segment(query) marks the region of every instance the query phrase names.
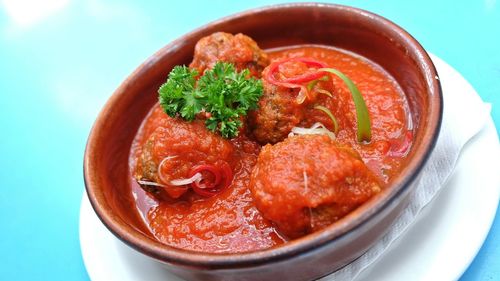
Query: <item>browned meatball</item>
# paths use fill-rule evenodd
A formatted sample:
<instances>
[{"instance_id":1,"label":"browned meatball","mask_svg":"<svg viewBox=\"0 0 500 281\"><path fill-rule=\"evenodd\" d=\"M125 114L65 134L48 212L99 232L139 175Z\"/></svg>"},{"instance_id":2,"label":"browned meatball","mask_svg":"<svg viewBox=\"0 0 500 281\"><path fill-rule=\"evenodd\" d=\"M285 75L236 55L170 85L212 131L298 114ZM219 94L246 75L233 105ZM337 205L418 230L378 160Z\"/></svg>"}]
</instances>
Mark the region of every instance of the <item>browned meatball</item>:
<instances>
[{"instance_id":1,"label":"browned meatball","mask_svg":"<svg viewBox=\"0 0 500 281\"><path fill-rule=\"evenodd\" d=\"M163 185L168 187L165 191L173 198L179 197L186 192L186 188L170 186L170 181L189 177L189 172L193 166L204 164L209 164L218 165L223 161L232 165L234 156L234 147L231 142L207 130L203 122L198 121L190 122L186 122L177 118L173 118L164 113L158 105L154 110L149 118L151 128L145 128L144 131L148 135L142 147L138 159L135 174L136 179L140 181L151 182ZM149 192L156 194L161 191L157 185L140 184L141 186ZM162 169L163 179L159 174L160 167ZM163 160L163 165L159 167Z\"/></svg>"},{"instance_id":2,"label":"browned meatball","mask_svg":"<svg viewBox=\"0 0 500 281\"><path fill-rule=\"evenodd\" d=\"M252 135L258 143L265 144L269 143L273 144L284 140L290 132L293 127L310 123L304 119L310 117L315 105L323 102L327 96L320 95L316 90L318 88L331 92L333 91L333 84L329 81L319 81L316 87L310 91L309 98L302 103L297 103L297 97L300 91L300 88L289 88L275 85L263 78L263 95L259 102L259 109L249 112L248 125ZM302 74L309 70L306 66L299 62L289 62L280 66L279 71L279 75L286 77L291 77ZM268 66L263 72L264 78L270 70Z\"/></svg>"},{"instance_id":3,"label":"browned meatball","mask_svg":"<svg viewBox=\"0 0 500 281\"><path fill-rule=\"evenodd\" d=\"M216 62L220 61L233 63L238 71L245 69L249 69L252 75L259 77L263 69L269 64L269 60L267 54L261 50L255 41L246 35L240 34L233 35L228 33L221 32L217 32L199 40L195 47L194 57L190 67L198 69L201 74L207 69L213 68Z\"/></svg>"},{"instance_id":4,"label":"browned meatball","mask_svg":"<svg viewBox=\"0 0 500 281\"><path fill-rule=\"evenodd\" d=\"M380 191L380 186L376 177L366 166L355 151L339 144L324 135L304 135L290 137L277 144L264 146L258 157L258 161L252 173L249 185L257 207L264 217L274 222L281 232L291 238L295 238L325 227L336 221Z\"/></svg>"},{"instance_id":5,"label":"browned meatball","mask_svg":"<svg viewBox=\"0 0 500 281\"><path fill-rule=\"evenodd\" d=\"M293 127L300 123L304 116L304 107L297 105L294 92L294 89L288 89L275 86L268 83L263 80L264 93L259 102L259 109L249 112L248 119L249 128L255 140L262 144L272 143L273 144L283 140L290 132Z\"/></svg>"}]
</instances>

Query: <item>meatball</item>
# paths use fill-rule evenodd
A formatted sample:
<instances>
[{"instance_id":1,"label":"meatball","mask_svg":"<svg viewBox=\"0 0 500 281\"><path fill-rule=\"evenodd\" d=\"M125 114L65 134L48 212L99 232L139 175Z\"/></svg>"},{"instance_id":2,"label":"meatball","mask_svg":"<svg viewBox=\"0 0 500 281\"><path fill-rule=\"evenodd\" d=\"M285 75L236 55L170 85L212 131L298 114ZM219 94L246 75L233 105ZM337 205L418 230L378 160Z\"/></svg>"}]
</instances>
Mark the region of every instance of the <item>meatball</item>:
<instances>
[{"instance_id":1,"label":"meatball","mask_svg":"<svg viewBox=\"0 0 500 281\"><path fill-rule=\"evenodd\" d=\"M246 35L240 34L233 35L228 33L221 32L217 32L199 40L195 47L194 57L189 67L196 68L201 74L207 69L213 68L216 62L220 61L233 63L238 71L248 68L253 76L259 77L263 69L269 64L269 60L267 54L261 50L255 41Z\"/></svg>"},{"instance_id":2,"label":"meatball","mask_svg":"<svg viewBox=\"0 0 500 281\"><path fill-rule=\"evenodd\" d=\"M273 144L285 139L293 127L300 123L304 116L304 107L297 105L294 92L294 89L287 89L269 84L264 79L263 84L264 92L259 102L257 110L249 112L248 119L248 126L253 137L257 141L262 144L272 143Z\"/></svg>"},{"instance_id":3,"label":"meatball","mask_svg":"<svg viewBox=\"0 0 500 281\"><path fill-rule=\"evenodd\" d=\"M291 238L295 238L325 227L336 221L381 190L378 180L374 174L368 169L355 151L338 143L323 135L302 135L290 137L277 144L264 146L259 155L257 163L252 173L249 186L257 207L264 217L275 223L279 231Z\"/></svg>"},{"instance_id":4,"label":"meatball","mask_svg":"<svg viewBox=\"0 0 500 281\"><path fill-rule=\"evenodd\" d=\"M170 117L161 111L157 106L150 117L156 127L153 129L145 128L145 132L149 134L143 145L139 155L135 174L135 178L141 182L152 182L167 186L165 190L171 197L175 198L181 196L186 190L186 188L180 187L168 186L171 180L189 178L189 173L194 165L209 164L218 166L225 163L232 165L235 151L233 144L229 141L224 139L220 136L207 130L203 122L201 121L186 122L177 118ZM143 183L142 187L148 191L153 193L157 193L161 192L156 185L144 185ZM158 173L161 168L162 170L162 176Z\"/></svg>"},{"instance_id":5,"label":"meatball","mask_svg":"<svg viewBox=\"0 0 500 281\"><path fill-rule=\"evenodd\" d=\"M300 125L311 123L306 120L310 118L316 104L324 103L329 97L318 94L317 89L320 88L325 91L332 92L334 87L331 81L319 81L314 88L310 90L309 97L302 103L297 103L297 97L300 91L300 88L289 88L275 85L262 78L263 88L263 94L259 102L259 109L249 112L248 121L248 126L254 139L261 144L265 144L269 143L273 144L284 140L288 135L293 127ZM308 70L305 64L298 62L283 63L279 68L279 75L286 77L291 77L302 74ZM271 68L268 67L262 72L264 77Z\"/></svg>"}]
</instances>

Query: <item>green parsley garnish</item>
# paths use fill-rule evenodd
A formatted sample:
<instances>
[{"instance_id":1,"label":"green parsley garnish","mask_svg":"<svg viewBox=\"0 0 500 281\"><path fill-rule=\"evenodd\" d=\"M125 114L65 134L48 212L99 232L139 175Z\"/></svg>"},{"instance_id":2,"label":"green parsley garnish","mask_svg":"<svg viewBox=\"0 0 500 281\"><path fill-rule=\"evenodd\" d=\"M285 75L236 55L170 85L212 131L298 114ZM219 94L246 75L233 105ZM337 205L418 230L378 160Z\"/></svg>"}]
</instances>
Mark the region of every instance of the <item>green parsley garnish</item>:
<instances>
[{"instance_id":1,"label":"green parsley garnish","mask_svg":"<svg viewBox=\"0 0 500 281\"><path fill-rule=\"evenodd\" d=\"M205 71L204 75L197 81L196 79L199 74L195 69L190 69L185 66L175 66L168 76L167 82L159 88L159 98L160 104L165 112L172 117L179 116L188 121L194 120L197 114L201 112L207 112L209 117L205 122L206 127L213 132L218 132L225 138L232 138L237 136L242 123L240 117L247 115L248 110L257 109L257 103L263 92L262 82L250 76L250 72L246 69L240 72L236 71L234 65L227 63L217 62L213 69Z\"/></svg>"}]
</instances>

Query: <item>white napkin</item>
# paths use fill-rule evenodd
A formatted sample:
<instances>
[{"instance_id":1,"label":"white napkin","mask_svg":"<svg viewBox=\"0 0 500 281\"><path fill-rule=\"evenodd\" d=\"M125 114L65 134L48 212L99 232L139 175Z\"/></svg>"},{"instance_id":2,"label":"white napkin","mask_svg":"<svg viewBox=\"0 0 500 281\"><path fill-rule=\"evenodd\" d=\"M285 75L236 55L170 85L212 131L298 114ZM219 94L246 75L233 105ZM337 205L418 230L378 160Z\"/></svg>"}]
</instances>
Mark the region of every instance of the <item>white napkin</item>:
<instances>
[{"instance_id":1,"label":"white napkin","mask_svg":"<svg viewBox=\"0 0 500 281\"><path fill-rule=\"evenodd\" d=\"M459 73L435 56L431 56L439 72L444 98L444 108L442 125L437 143L423 171L423 175L410 199L410 203L393 225L386 235L363 255L350 264L336 272L321 279L322 280L354 280L365 269L379 258L389 247L395 241L410 227L422 210L439 192L453 173L457 160L464 145L482 129L489 117L491 105L483 102L475 93L474 89L467 83L467 87L462 88L455 85L455 81L463 80Z\"/></svg>"}]
</instances>

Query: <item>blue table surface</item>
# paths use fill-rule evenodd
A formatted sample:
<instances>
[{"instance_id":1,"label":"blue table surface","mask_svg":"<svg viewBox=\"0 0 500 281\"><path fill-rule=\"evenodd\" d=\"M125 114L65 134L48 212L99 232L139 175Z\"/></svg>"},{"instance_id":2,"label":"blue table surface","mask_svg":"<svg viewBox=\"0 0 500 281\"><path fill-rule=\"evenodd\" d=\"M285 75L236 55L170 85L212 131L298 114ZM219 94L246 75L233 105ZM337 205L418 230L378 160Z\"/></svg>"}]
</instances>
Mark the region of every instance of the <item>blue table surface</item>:
<instances>
[{"instance_id":1,"label":"blue table surface","mask_svg":"<svg viewBox=\"0 0 500 281\"><path fill-rule=\"evenodd\" d=\"M80 252L78 228L80 204L84 187L82 172L83 153L89 131L100 109L117 86L144 60L170 41L191 30L218 18L248 9L281 2L277 1L178 1L174 4L167 1L159 3L128 0L124 1L96 0L31 0L19 1L5 0L0 2L0 174L2 190L0 196L0 280L89 280ZM379 14L395 22L411 33L429 51L439 56L459 71L473 86L485 101L493 104L492 115L498 130L500 123L500 4L495 0L471 1L414 1L381 0L377 1L338 1L338 3L359 7ZM460 280L500 280L500 220L497 216L485 243Z\"/></svg>"}]
</instances>

